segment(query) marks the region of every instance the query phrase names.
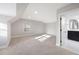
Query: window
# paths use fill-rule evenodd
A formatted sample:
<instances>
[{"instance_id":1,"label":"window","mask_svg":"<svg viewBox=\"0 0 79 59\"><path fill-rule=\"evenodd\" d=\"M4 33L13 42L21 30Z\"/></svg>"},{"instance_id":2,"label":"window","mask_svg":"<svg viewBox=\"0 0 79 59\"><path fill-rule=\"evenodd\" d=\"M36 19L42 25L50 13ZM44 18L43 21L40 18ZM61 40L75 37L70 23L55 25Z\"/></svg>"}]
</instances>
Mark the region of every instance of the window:
<instances>
[{"instance_id":1,"label":"window","mask_svg":"<svg viewBox=\"0 0 79 59\"><path fill-rule=\"evenodd\" d=\"M3 37L7 37L7 24L1 23L0 24L0 36Z\"/></svg>"}]
</instances>

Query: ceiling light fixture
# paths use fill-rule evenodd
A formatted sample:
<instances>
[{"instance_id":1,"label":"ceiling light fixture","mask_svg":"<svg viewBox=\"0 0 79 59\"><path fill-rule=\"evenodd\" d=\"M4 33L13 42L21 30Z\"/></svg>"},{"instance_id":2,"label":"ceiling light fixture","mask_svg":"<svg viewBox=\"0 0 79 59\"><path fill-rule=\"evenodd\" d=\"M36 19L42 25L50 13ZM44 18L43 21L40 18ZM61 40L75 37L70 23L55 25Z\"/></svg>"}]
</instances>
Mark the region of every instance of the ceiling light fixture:
<instances>
[{"instance_id":1,"label":"ceiling light fixture","mask_svg":"<svg viewBox=\"0 0 79 59\"><path fill-rule=\"evenodd\" d=\"M34 11L35 14L38 14L38 11Z\"/></svg>"}]
</instances>

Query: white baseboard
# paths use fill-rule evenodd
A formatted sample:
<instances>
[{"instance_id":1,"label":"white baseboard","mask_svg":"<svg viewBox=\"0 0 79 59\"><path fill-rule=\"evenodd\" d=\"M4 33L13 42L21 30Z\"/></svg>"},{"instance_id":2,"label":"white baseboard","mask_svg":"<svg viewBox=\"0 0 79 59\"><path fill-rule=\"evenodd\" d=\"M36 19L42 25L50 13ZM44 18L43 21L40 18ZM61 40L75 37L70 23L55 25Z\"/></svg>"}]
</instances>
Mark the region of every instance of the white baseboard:
<instances>
[{"instance_id":1,"label":"white baseboard","mask_svg":"<svg viewBox=\"0 0 79 59\"><path fill-rule=\"evenodd\" d=\"M43 34L45 33L36 34L30 33L32 34L24 34L12 35L11 38L15 38L22 37L28 36L39 35Z\"/></svg>"},{"instance_id":2,"label":"white baseboard","mask_svg":"<svg viewBox=\"0 0 79 59\"><path fill-rule=\"evenodd\" d=\"M30 36L30 35L25 34L22 34L18 35L12 35L11 38L15 38L19 37ZM31 35L32 35L32 34L31 33Z\"/></svg>"}]
</instances>

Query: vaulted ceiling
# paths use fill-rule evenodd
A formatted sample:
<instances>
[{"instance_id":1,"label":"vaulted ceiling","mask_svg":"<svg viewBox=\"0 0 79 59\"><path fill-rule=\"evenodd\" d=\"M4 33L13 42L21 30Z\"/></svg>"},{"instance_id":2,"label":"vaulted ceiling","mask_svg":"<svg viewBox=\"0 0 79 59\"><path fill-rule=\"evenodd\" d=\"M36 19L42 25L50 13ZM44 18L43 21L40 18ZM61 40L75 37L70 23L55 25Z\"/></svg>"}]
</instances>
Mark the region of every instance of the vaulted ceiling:
<instances>
[{"instance_id":1,"label":"vaulted ceiling","mask_svg":"<svg viewBox=\"0 0 79 59\"><path fill-rule=\"evenodd\" d=\"M16 16L16 3L0 3L0 22L7 22L12 19L12 18Z\"/></svg>"},{"instance_id":2,"label":"vaulted ceiling","mask_svg":"<svg viewBox=\"0 0 79 59\"><path fill-rule=\"evenodd\" d=\"M64 3L0 3L0 14L1 15L0 18L2 17L3 19L6 19L6 18L10 20L10 18L13 18L13 19L11 19L11 21L14 20L16 21L17 19L19 19L19 18L30 19L30 20L37 20L37 21L40 21L45 23L51 23L51 22L55 22L56 21L56 13L57 13L57 10L69 4ZM7 17L6 16L7 16ZM9 17L9 18L8 18Z\"/></svg>"},{"instance_id":3,"label":"vaulted ceiling","mask_svg":"<svg viewBox=\"0 0 79 59\"><path fill-rule=\"evenodd\" d=\"M16 3L0 3L0 15L11 16L16 16Z\"/></svg>"},{"instance_id":4,"label":"vaulted ceiling","mask_svg":"<svg viewBox=\"0 0 79 59\"><path fill-rule=\"evenodd\" d=\"M22 14L22 18L33 20L41 21L45 23L48 23L55 22L57 18L56 19L57 14L57 10L69 4L63 3L29 3L29 4L25 10L23 16Z\"/></svg>"}]
</instances>

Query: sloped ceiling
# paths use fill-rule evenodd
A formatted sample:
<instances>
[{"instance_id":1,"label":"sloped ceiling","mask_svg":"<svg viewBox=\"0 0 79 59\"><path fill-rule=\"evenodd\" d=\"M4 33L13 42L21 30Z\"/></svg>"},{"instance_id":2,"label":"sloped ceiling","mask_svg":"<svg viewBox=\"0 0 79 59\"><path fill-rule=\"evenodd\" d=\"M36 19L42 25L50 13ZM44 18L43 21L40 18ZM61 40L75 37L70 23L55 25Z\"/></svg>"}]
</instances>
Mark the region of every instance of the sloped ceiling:
<instances>
[{"instance_id":1,"label":"sloped ceiling","mask_svg":"<svg viewBox=\"0 0 79 59\"><path fill-rule=\"evenodd\" d=\"M22 18L33 20L41 21L45 23L48 23L55 22L57 18L56 17L57 10L60 9L60 8L65 6L69 4L66 3L29 3L29 4L25 10L24 14L23 14Z\"/></svg>"},{"instance_id":2,"label":"sloped ceiling","mask_svg":"<svg viewBox=\"0 0 79 59\"><path fill-rule=\"evenodd\" d=\"M9 16L16 16L16 4L14 3L0 3L0 15Z\"/></svg>"},{"instance_id":3,"label":"sloped ceiling","mask_svg":"<svg viewBox=\"0 0 79 59\"><path fill-rule=\"evenodd\" d=\"M0 21L1 21L7 22L8 21L12 23L13 22L14 22L20 18L28 4L29 3L0 3Z\"/></svg>"},{"instance_id":4,"label":"sloped ceiling","mask_svg":"<svg viewBox=\"0 0 79 59\"><path fill-rule=\"evenodd\" d=\"M16 3L16 16L9 21L11 23L13 23L21 18L25 11L28 5L28 3Z\"/></svg>"},{"instance_id":5,"label":"sloped ceiling","mask_svg":"<svg viewBox=\"0 0 79 59\"><path fill-rule=\"evenodd\" d=\"M16 3L0 3L0 22L7 22L12 19L12 18L16 16Z\"/></svg>"},{"instance_id":6,"label":"sloped ceiling","mask_svg":"<svg viewBox=\"0 0 79 59\"><path fill-rule=\"evenodd\" d=\"M17 3L16 6L16 15L18 16L22 16L24 12L28 5L28 3Z\"/></svg>"},{"instance_id":7,"label":"sloped ceiling","mask_svg":"<svg viewBox=\"0 0 79 59\"><path fill-rule=\"evenodd\" d=\"M0 21L2 18L6 20L6 21L9 20L12 22L14 22L20 18L28 19L33 20L42 21L40 22L48 23L55 22L57 18L56 17L57 9L61 9L60 8L65 6L69 4L59 3L28 3L30 4L26 3L0 3L0 19L1 17Z\"/></svg>"},{"instance_id":8,"label":"sloped ceiling","mask_svg":"<svg viewBox=\"0 0 79 59\"><path fill-rule=\"evenodd\" d=\"M11 20L12 18L13 17L9 16L0 15L0 22L7 22Z\"/></svg>"}]
</instances>

